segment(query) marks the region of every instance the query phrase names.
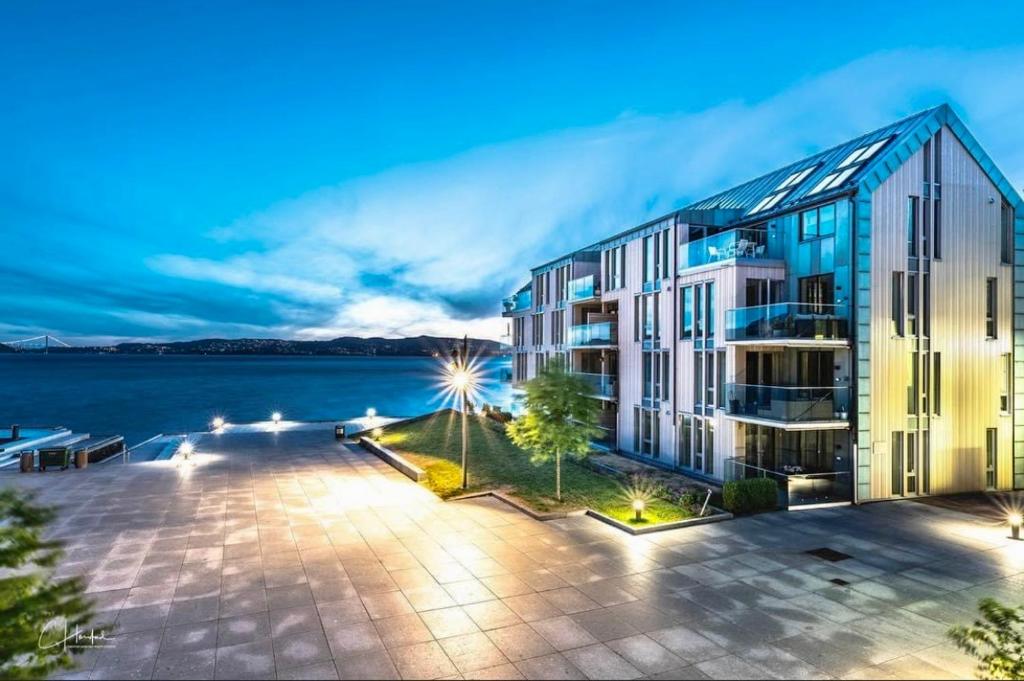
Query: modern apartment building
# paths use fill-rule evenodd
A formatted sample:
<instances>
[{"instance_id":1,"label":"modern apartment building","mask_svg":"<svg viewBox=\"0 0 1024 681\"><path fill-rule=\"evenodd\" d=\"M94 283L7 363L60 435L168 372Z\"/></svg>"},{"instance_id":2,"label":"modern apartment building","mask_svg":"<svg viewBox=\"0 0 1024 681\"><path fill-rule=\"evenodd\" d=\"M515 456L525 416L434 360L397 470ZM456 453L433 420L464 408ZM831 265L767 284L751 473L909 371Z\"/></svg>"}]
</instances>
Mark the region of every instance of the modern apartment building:
<instances>
[{"instance_id":1,"label":"modern apartment building","mask_svg":"<svg viewBox=\"0 0 1024 681\"><path fill-rule=\"evenodd\" d=\"M791 506L1024 487L1024 207L1018 194L947 104L922 112L534 268L529 283L504 302L504 315L511 318L515 384L531 379L556 353L591 384L593 399L600 401L605 448L711 481L763 475L778 479Z\"/></svg>"}]
</instances>

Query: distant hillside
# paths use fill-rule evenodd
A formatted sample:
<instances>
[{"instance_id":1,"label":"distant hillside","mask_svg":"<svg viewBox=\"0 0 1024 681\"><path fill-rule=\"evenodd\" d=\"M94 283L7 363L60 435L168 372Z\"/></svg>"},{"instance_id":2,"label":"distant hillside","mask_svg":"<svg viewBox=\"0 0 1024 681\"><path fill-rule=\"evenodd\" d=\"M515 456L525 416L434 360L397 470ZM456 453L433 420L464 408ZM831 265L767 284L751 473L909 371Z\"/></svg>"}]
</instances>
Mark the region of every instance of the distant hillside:
<instances>
[{"instance_id":1,"label":"distant hillside","mask_svg":"<svg viewBox=\"0 0 1024 681\"><path fill-rule=\"evenodd\" d=\"M51 353L68 353L97 352L123 354L232 355L290 355L341 356L345 355L412 356L429 356L439 353L450 353L454 347L461 347L462 339L425 336L410 338L371 338L345 337L321 341L304 341L273 339L213 339L160 343L126 343L105 347L50 348ZM479 339L469 339L468 344L471 356L502 354L501 345L495 341Z\"/></svg>"}]
</instances>

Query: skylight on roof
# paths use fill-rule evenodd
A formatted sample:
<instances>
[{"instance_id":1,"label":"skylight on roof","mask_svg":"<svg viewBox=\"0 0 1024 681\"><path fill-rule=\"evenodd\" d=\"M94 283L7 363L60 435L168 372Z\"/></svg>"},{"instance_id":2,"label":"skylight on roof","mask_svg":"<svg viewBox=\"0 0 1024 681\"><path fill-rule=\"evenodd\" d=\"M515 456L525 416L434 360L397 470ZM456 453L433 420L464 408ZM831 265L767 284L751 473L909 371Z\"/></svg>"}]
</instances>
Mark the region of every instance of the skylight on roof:
<instances>
[{"instance_id":1,"label":"skylight on roof","mask_svg":"<svg viewBox=\"0 0 1024 681\"><path fill-rule=\"evenodd\" d=\"M817 164L791 174L773 190L773 192L788 188L794 187L808 177L818 166Z\"/></svg>"},{"instance_id":2,"label":"skylight on roof","mask_svg":"<svg viewBox=\"0 0 1024 681\"><path fill-rule=\"evenodd\" d=\"M811 195L840 187L882 149L892 138L891 136L875 142L859 147L845 157L841 163L814 186L807 195Z\"/></svg>"}]
</instances>

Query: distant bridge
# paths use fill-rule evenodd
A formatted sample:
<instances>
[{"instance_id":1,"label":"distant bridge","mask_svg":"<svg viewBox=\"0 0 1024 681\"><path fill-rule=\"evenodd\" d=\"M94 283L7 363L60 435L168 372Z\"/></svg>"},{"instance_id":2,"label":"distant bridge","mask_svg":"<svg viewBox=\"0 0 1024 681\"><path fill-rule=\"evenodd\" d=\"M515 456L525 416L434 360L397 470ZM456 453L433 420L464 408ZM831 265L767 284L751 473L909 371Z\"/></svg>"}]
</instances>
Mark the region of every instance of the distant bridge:
<instances>
[{"instance_id":1,"label":"distant bridge","mask_svg":"<svg viewBox=\"0 0 1024 681\"><path fill-rule=\"evenodd\" d=\"M35 337L10 341L0 342L0 344L10 347L16 351L39 351L48 352L50 347L72 347L71 344L48 334Z\"/></svg>"}]
</instances>

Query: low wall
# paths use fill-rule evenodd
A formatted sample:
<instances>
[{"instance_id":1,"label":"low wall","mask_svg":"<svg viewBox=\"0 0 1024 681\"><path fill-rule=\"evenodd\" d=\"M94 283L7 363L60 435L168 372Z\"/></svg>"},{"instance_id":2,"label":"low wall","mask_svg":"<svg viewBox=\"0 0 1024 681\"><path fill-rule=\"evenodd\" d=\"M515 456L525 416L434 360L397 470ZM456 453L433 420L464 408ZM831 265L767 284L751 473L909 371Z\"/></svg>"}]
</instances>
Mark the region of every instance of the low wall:
<instances>
[{"instance_id":1,"label":"low wall","mask_svg":"<svg viewBox=\"0 0 1024 681\"><path fill-rule=\"evenodd\" d=\"M371 439L364 436L359 438L359 442L362 447L380 458L415 482L419 482L423 480L425 476L425 472L396 453L382 446Z\"/></svg>"}]
</instances>

